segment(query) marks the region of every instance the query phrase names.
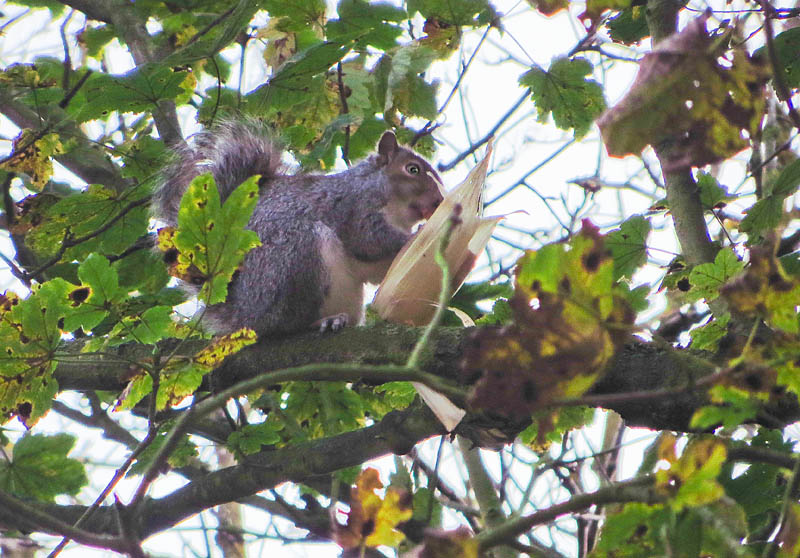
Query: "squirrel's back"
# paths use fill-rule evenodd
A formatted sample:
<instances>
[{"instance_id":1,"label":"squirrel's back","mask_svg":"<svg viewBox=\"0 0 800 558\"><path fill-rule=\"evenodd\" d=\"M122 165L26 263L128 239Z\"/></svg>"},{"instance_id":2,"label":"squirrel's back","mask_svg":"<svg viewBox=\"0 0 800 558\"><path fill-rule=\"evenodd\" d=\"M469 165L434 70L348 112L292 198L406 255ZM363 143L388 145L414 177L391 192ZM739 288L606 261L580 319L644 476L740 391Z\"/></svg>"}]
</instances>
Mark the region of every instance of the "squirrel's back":
<instances>
[{"instance_id":1,"label":"squirrel's back","mask_svg":"<svg viewBox=\"0 0 800 558\"><path fill-rule=\"evenodd\" d=\"M238 186L253 174L261 175L261 183L286 174L282 159L283 149L280 143L274 140L267 126L259 120L250 118L223 121L212 129L195 134L193 147L186 145L175 150L173 160L164 170L159 184L153 193L152 204L153 214L170 225L175 226L182 196L193 178L208 171L213 174L222 202Z\"/></svg>"}]
</instances>

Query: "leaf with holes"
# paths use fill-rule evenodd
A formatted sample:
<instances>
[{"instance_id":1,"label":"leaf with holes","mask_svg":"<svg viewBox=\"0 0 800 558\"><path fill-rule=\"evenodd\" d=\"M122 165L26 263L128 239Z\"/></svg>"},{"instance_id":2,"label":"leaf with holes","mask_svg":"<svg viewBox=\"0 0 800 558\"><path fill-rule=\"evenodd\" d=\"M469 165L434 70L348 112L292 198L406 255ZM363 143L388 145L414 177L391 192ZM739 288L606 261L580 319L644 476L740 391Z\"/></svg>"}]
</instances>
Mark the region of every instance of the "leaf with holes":
<instances>
[{"instance_id":1,"label":"leaf with holes","mask_svg":"<svg viewBox=\"0 0 800 558\"><path fill-rule=\"evenodd\" d=\"M220 203L219 193L213 178L209 173L195 177L182 199L178 215L178 227L174 237L174 244L179 253L177 257L178 263L184 269L195 268L197 275L192 282L200 286L200 298L209 305L224 302L232 276L243 260L248 251L261 244L256 233L245 229L258 199L257 177L251 177L232 192L224 204Z\"/></svg>"}]
</instances>

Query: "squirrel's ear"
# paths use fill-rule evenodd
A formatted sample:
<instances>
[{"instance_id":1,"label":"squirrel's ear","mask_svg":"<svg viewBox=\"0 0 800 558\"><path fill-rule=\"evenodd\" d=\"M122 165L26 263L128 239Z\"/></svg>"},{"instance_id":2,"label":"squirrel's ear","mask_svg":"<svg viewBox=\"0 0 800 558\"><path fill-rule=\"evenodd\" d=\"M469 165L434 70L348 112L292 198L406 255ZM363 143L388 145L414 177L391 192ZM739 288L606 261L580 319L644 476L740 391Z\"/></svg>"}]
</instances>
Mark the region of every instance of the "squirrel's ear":
<instances>
[{"instance_id":1,"label":"squirrel's ear","mask_svg":"<svg viewBox=\"0 0 800 558\"><path fill-rule=\"evenodd\" d=\"M391 157L399 148L394 132L390 131L385 131L381 138L378 145L378 152L384 163L388 162Z\"/></svg>"}]
</instances>

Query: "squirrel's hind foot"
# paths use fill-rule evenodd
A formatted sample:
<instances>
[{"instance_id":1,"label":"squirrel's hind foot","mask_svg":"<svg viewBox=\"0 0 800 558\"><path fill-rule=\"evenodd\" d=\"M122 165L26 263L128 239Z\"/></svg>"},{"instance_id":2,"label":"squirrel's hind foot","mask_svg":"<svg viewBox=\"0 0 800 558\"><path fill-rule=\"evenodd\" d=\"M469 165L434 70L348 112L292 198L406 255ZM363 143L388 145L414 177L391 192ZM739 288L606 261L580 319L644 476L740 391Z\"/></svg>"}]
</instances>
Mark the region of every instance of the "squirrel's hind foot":
<instances>
[{"instance_id":1,"label":"squirrel's hind foot","mask_svg":"<svg viewBox=\"0 0 800 558\"><path fill-rule=\"evenodd\" d=\"M341 313L321 318L312 324L312 328L318 328L321 334L327 331L337 332L344 328L348 323L350 319L348 313Z\"/></svg>"}]
</instances>

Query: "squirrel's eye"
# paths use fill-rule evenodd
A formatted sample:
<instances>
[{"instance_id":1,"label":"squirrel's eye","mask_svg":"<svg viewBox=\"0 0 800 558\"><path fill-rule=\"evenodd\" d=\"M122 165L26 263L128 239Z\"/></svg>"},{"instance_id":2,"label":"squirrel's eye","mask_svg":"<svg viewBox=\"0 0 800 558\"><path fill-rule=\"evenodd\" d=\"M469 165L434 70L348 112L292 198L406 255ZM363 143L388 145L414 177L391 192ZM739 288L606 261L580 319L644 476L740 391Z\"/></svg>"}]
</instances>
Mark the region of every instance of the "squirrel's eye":
<instances>
[{"instance_id":1,"label":"squirrel's eye","mask_svg":"<svg viewBox=\"0 0 800 558\"><path fill-rule=\"evenodd\" d=\"M421 170L419 165L415 163L411 163L406 166L406 171L410 174L415 175L419 174Z\"/></svg>"}]
</instances>

